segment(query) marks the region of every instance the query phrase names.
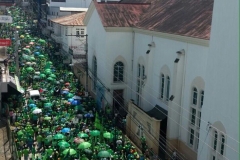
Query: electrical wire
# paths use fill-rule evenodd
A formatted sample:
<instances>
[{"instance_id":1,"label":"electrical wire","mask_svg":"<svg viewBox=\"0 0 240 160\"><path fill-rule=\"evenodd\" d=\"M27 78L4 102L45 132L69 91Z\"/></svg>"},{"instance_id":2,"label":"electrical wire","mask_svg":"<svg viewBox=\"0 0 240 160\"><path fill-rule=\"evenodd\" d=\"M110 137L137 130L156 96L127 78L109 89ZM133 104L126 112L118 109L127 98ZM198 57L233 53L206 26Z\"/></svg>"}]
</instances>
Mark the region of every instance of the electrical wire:
<instances>
[{"instance_id":1,"label":"electrical wire","mask_svg":"<svg viewBox=\"0 0 240 160\"><path fill-rule=\"evenodd\" d=\"M180 107L190 114L191 115L192 113L183 107L173 101L171 102L173 103L179 107ZM209 123L207 122L200 117L199 118L196 114L195 117L197 120L200 119L201 119L201 121L206 123L207 124ZM226 134L225 135L239 144L239 141L238 141L232 137ZM211 127L219 132L223 132L221 131L215 127L213 126ZM190 122L191 125L191 121L187 118L183 116L181 117L183 117L188 121ZM153 96L153 95L146 91L149 94L147 95L151 95L154 98L158 99L158 98ZM145 101L149 103L150 105L154 106L154 105L150 103L150 102L145 99ZM233 148L229 146L231 149L238 153L240 153L234 149ZM130 80L130 83L131 81L134 85L138 85L137 84ZM172 109L173 110L178 114L181 116L180 113L179 114L176 110ZM125 85L129 87L128 88L133 91L127 84ZM121 81L121 83L125 84L125 82ZM104 59L101 57L103 61L106 60ZM115 76L112 73L110 74L113 76ZM163 96L166 98L168 98L165 95ZM122 76L126 78L126 76L122 75ZM110 64L106 63L107 64L110 66ZM201 126L200 129L198 130L201 130ZM139 79L138 76L137 79ZM205 129L204 132L206 132ZM145 91L144 88L143 90ZM211 136L213 137L212 134ZM221 142L220 139L219 141ZM126 70L125 72L127 72ZM135 76L134 78L136 78ZM142 95L141 96L142 98Z\"/></svg>"},{"instance_id":2,"label":"electrical wire","mask_svg":"<svg viewBox=\"0 0 240 160\"><path fill-rule=\"evenodd\" d=\"M238 153L240 153L234 149L226 144L225 145L233 150ZM155 105L152 104L148 101L148 103L152 105L153 106ZM166 114L159 110L161 112L164 114L168 117L168 115L166 115ZM195 134L194 137L195 137L199 139L201 138L198 138ZM131 89L134 93L135 91L130 88L130 91ZM181 125L176 122L180 127ZM189 130L188 132L191 134ZM146 99L143 100L147 101ZM113 74L111 73L110 73L111 75ZM129 88L127 85L126 86ZM171 119L170 116L169 118ZM103 58L102 60L104 60ZM177 111L176 113L178 113ZM103 79L104 79L104 78L103 77ZM142 96L142 98L143 98L143 97ZM185 117L185 119L186 119L186 118ZM188 119L187 118L187 120L188 120ZM204 129L204 131L205 131L205 130ZM212 137L213 137L213 136L212 135Z\"/></svg>"}]
</instances>

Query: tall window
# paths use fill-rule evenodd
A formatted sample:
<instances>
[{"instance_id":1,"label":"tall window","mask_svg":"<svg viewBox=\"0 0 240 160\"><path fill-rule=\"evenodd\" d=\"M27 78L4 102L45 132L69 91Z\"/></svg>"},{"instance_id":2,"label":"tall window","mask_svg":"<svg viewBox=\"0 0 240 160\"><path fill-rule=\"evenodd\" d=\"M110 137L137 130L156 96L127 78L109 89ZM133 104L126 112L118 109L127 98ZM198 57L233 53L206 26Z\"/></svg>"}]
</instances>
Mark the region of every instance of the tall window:
<instances>
[{"instance_id":1,"label":"tall window","mask_svg":"<svg viewBox=\"0 0 240 160\"><path fill-rule=\"evenodd\" d=\"M97 83L97 60L95 56L94 55L93 62L93 76L92 81L93 79L93 90L96 91Z\"/></svg>"},{"instance_id":2,"label":"tall window","mask_svg":"<svg viewBox=\"0 0 240 160\"><path fill-rule=\"evenodd\" d=\"M167 88L166 93L166 101L170 100L169 99L170 89L170 78L171 77L167 76L167 86L166 90Z\"/></svg>"},{"instance_id":3,"label":"tall window","mask_svg":"<svg viewBox=\"0 0 240 160\"><path fill-rule=\"evenodd\" d=\"M164 96L164 84L165 78L164 80L164 75L162 73L161 78L161 96L162 100Z\"/></svg>"},{"instance_id":4,"label":"tall window","mask_svg":"<svg viewBox=\"0 0 240 160\"><path fill-rule=\"evenodd\" d=\"M124 78L124 66L122 62L117 62L116 64L115 62L114 69L114 74L113 81L116 82L123 82L124 80L123 76Z\"/></svg>"},{"instance_id":5,"label":"tall window","mask_svg":"<svg viewBox=\"0 0 240 160\"><path fill-rule=\"evenodd\" d=\"M139 63L138 65L138 69L137 67L138 74L137 72L138 76L137 74L137 90L136 88L137 92L136 95L137 101L137 105L140 106L141 106L141 102L142 98L141 99L142 95L141 97L142 91L142 89L144 85L145 77L145 68L142 64L142 67Z\"/></svg>"},{"instance_id":6,"label":"tall window","mask_svg":"<svg viewBox=\"0 0 240 160\"><path fill-rule=\"evenodd\" d=\"M189 133L189 145L195 150L199 149L198 148L199 142L199 136L201 121L201 111L203 102L204 92L202 89L201 92L195 87L193 87L191 95L190 113L190 125L189 123L190 130L192 130L194 131L194 135L191 131L191 133Z\"/></svg>"},{"instance_id":7,"label":"tall window","mask_svg":"<svg viewBox=\"0 0 240 160\"><path fill-rule=\"evenodd\" d=\"M196 92L198 92L196 88L195 89L194 87L193 92L192 104L197 105L197 97L198 93Z\"/></svg>"},{"instance_id":8,"label":"tall window","mask_svg":"<svg viewBox=\"0 0 240 160\"><path fill-rule=\"evenodd\" d=\"M218 160L222 160L225 158L223 157L225 150L224 152L225 148L225 135L223 133L216 129L214 129L212 133L213 133L212 140L212 147L213 149L211 151L212 155L211 160L215 159Z\"/></svg>"},{"instance_id":9,"label":"tall window","mask_svg":"<svg viewBox=\"0 0 240 160\"><path fill-rule=\"evenodd\" d=\"M160 98L162 101L167 103L169 101L170 91L170 77L168 75L161 73L160 78Z\"/></svg>"}]
</instances>

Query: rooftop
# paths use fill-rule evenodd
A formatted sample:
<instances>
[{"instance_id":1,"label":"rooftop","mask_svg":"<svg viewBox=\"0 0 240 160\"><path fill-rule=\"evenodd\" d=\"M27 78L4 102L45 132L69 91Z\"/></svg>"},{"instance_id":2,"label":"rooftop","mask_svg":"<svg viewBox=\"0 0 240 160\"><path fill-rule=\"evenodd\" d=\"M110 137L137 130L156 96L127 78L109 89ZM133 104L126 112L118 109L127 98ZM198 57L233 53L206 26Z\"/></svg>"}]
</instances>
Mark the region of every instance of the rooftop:
<instances>
[{"instance_id":1,"label":"rooftop","mask_svg":"<svg viewBox=\"0 0 240 160\"><path fill-rule=\"evenodd\" d=\"M81 12L83 13L78 13L70 15L59 17L60 18L51 19L52 22L65 26L84 26L83 20L85 16L86 12Z\"/></svg>"},{"instance_id":2,"label":"rooftop","mask_svg":"<svg viewBox=\"0 0 240 160\"><path fill-rule=\"evenodd\" d=\"M148 8L146 13L143 14L140 21L136 24L136 28L141 28L143 29L161 32L191 37L202 39L210 39L211 24L212 20L213 4L214 0L201 1L191 0L184 1L176 0L167 1L165 0L159 0L161 1L156 1Z\"/></svg>"},{"instance_id":3,"label":"rooftop","mask_svg":"<svg viewBox=\"0 0 240 160\"><path fill-rule=\"evenodd\" d=\"M131 27L140 20L140 18L142 14L149 6L149 4L131 4L111 3L97 3L95 0L95 5L101 20L104 27Z\"/></svg>"},{"instance_id":4,"label":"rooftop","mask_svg":"<svg viewBox=\"0 0 240 160\"><path fill-rule=\"evenodd\" d=\"M98 3L95 1L94 3L104 27L134 27L146 30L172 34L190 37L201 39L210 39L210 35L212 18L213 6L214 0L203 1L189 0L186 1L176 0L123 0L119 3Z\"/></svg>"},{"instance_id":5,"label":"rooftop","mask_svg":"<svg viewBox=\"0 0 240 160\"><path fill-rule=\"evenodd\" d=\"M66 11L66 12L68 11L72 12L76 11L77 12L85 12L89 9L87 8L80 8L66 7L60 7L60 11Z\"/></svg>"}]
</instances>

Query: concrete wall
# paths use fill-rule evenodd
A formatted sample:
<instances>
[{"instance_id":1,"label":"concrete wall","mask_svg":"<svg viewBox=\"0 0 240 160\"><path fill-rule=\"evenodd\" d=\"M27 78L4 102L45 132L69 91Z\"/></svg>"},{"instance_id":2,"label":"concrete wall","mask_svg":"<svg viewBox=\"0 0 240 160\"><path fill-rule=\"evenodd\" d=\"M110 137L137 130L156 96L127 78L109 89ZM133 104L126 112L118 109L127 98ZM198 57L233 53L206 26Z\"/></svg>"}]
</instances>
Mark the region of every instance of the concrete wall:
<instances>
[{"instance_id":1,"label":"concrete wall","mask_svg":"<svg viewBox=\"0 0 240 160\"><path fill-rule=\"evenodd\" d=\"M142 110L130 101L128 104L128 111L129 113L126 120L127 121L126 128L127 136L130 137L133 142L140 148L142 148L141 141L141 134L137 134L140 124L143 128L142 133L145 138L146 136L146 143L150 149L151 148L152 148L155 154L158 155L159 147L159 141L158 143L160 133L160 129L161 121L149 116ZM150 129L150 131L148 127L149 125L151 126Z\"/></svg>"},{"instance_id":2,"label":"concrete wall","mask_svg":"<svg viewBox=\"0 0 240 160\"><path fill-rule=\"evenodd\" d=\"M202 119L213 124L217 122L217 121L222 124L222 128L217 128L219 132L223 132L226 136L226 143L224 155L216 158L217 159L226 159L235 160L239 159L239 89L239 0L234 0L230 3L224 0L214 1L214 8L212 24L210 46L207 63L206 84L206 96L202 112ZM212 159L211 155L213 138L212 132L214 128L211 128L208 135L207 134L206 130L201 131L200 135L200 139L204 140L206 136L206 141L200 141L200 148L203 148L202 153L197 155L199 160L207 160ZM203 124L203 128L207 128L207 123Z\"/></svg>"}]
</instances>

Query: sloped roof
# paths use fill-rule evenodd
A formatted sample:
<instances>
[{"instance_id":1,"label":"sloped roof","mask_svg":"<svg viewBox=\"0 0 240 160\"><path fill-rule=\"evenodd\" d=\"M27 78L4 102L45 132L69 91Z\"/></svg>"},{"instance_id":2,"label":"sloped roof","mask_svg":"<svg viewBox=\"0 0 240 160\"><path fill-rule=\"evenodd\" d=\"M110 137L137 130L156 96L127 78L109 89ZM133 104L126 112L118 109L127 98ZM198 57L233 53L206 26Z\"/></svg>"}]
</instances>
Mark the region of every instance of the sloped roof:
<instances>
[{"instance_id":1,"label":"sloped roof","mask_svg":"<svg viewBox=\"0 0 240 160\"><path fill-rule=\"evenodd\" d=\"M97 10L101 20L104 27L130 27L134 26L134 24L138 22L142 14L149 6L149 4L131 4L111 3L99 3L95 1L95 6Z\"/></svg>"},{"instance_id":2,"label":"sloped roof","mask_svg":"<svg viewBox=\"0 0 240 160\"><path fill-rule=\"evenodd\" d=\"M160 0L154 2L147 10L147 12L142 15L141 20L136 25L136 27L148 30L157 31L167 33L180 35L202 39L210 39L210 34L212 18L213 6L214 0L201 1L191 0L181 1L183 0Z\"/></svg>"},{"instance_id":3,"label":"sloped roof","mask_svg":"<svg viewBox=\"0 0 240 160\"><path fill-rule=\"evenodd\" d=\"M154 31L172 34L179 35L201 39L205 39L210 40L210 35L212 18L213 6L214 0L199 1L193 0L123 0L119 3L97 3L95 0L94 4L97 10L101 20L104 27L134 27L146 30Z\"/></svg>"},{"instance_id":4,"label":"sloped roof","mask_svg":"<svg viewBox=\"0 0 240 160\"><path fill-rule=\"evenodd\" d=\"M79 13L65 16L53 19L50 20L53 22L61 25L68 26L84 26L83 20L85 16L86 12L81 12L83 13Z\"/></svg>"},{"instance_id":5,"label":"sloped roof","mask_svg":"<svg viewBox=\"0 0 240 160\"><path fill-rule=\"evenodd\" d=\"M166 118L168 115L168 111L167 111L158 105L155 105L155 107L149 111L145 112L151 117L153 117L158 120L162 120Z\"/></svg>"},{"instance_id":6,"label":"sloped roof","mask_svg":"<svg viewBox=\"0 0 240 160\"><path fill-rule=\"evenodd\" d=\"M60 11L70 11L81 12L85 11L83 12L87 12L88 8L81 8L67 7L60 7Z\"/></svg>"}]
</instances>

